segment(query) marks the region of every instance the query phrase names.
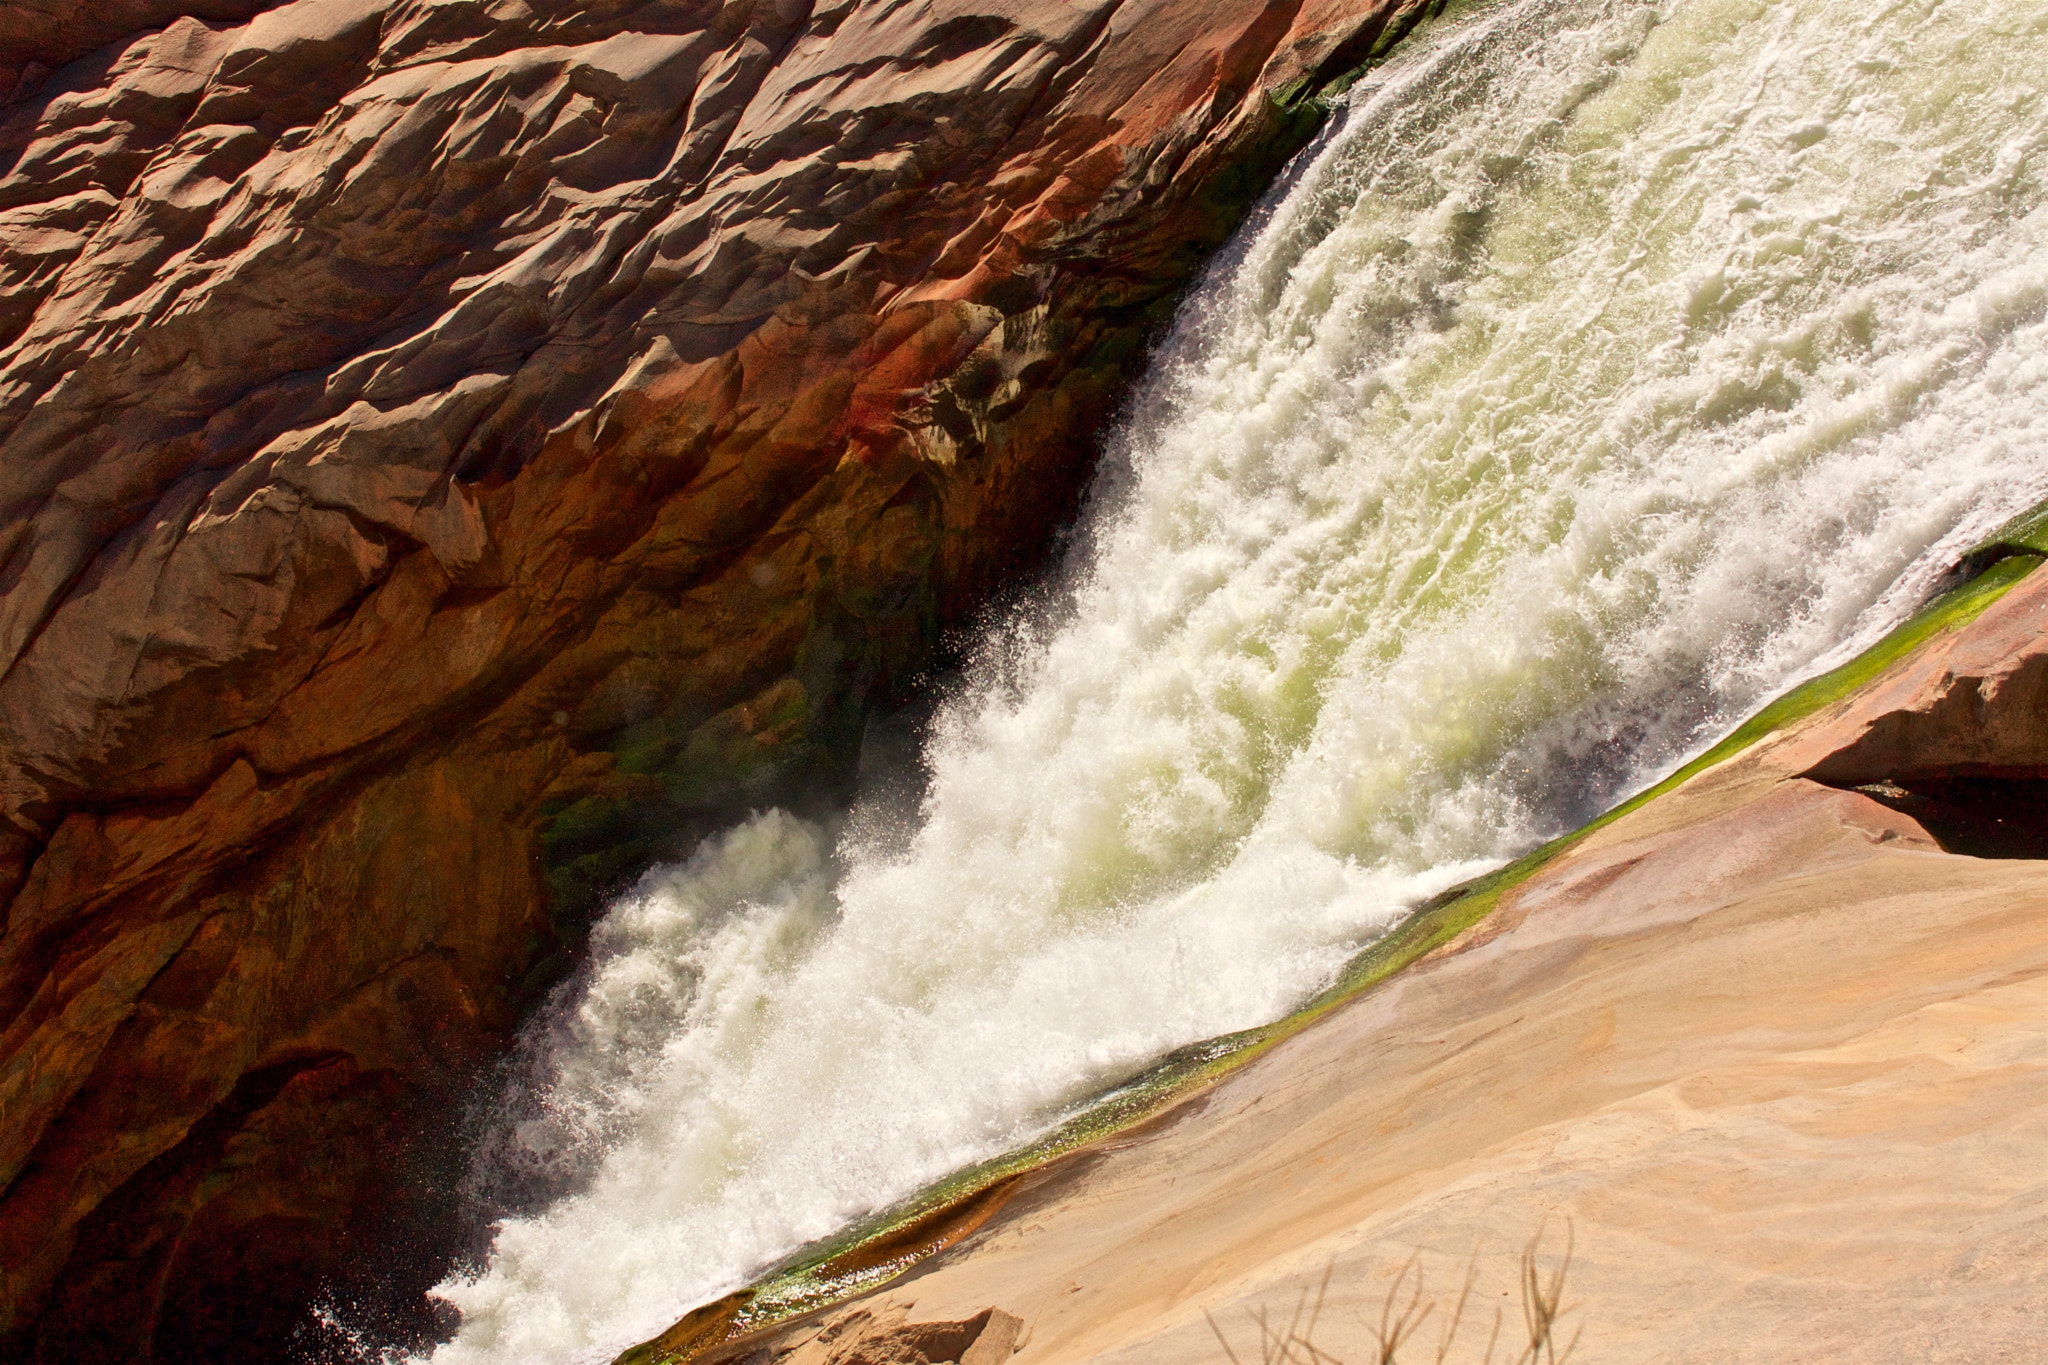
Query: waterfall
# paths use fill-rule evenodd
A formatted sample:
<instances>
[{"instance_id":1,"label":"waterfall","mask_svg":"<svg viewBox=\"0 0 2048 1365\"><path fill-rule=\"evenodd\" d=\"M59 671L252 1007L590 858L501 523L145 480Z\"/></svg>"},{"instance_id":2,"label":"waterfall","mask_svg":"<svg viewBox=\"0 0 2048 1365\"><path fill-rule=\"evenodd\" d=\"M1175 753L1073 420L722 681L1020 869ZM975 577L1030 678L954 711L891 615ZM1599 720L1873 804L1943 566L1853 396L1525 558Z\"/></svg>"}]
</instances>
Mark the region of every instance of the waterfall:
<instances>
[{"instance_id":1,"label":"waterfall","mask_svg":"<svg viewBox=\"0 0 2048 1365\"><path fill-rule=\"evenodd\" d=\"M1411 904L1579 823L1699 750L1788 684L1869 641L1918 605L1961 547L2048 492L2048 8L2027 0L1502 0L1461 7L1352 89L1335 125L1192 297L1121 428L1053 601L997 630L926 739L924 802L904 826L872 807L829 829L771 809L646 876L597 926L589 971L529 1040L531 1095L508 1116L500 1148L554 1173L560 1197L502 1223L487 1263L439 1288L463 1318L436 1363L603 1360L790 1251L963 1165L1025 1142L1080 1102L1176 1046L1276 1018L1318 988Z\"/></svg>"}]
</instances>

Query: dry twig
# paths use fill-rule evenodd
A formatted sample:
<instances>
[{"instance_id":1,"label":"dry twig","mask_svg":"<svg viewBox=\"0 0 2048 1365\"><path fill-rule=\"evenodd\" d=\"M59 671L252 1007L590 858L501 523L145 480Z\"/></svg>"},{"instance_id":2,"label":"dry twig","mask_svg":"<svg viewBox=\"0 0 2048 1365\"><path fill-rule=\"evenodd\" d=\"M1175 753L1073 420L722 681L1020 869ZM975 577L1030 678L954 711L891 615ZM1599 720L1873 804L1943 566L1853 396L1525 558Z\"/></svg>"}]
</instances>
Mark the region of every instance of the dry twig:
<instances>
[{"instance_id":1,"label":"dry twig","mask_svg":"<svg viewBox=\"0 0 2048 1365\"><path fill-rule=\"evenodd\" d=\"M1544 1233L1541 1228L1521 1252L1519 1282L1526 1345L1503 1365L1566 1365L1576 1348L1582 1326L1561 1347L1556 1339L1562 1318L1572 1309L1564 1300L1564 1286L1574 1252L1574 1231L1568 1221L1563 1258L1546 1275L1537 1261ZM1377 1325L1365 1326L1374 1348L1370 1365L1399 1365L1399 1355L1437 1311L1439 1303L1428 1296L1418 1252L1403 1265L1384 1297ZM1327 1268L1312 1300L1304 1289L1285 1328L1276 1327L1263 1307L1251 1315L1259 1333L1261 1365L1345 1365L1345 1361L1317 1346L1315 1339L1335 1265ZM1455 1300L1440 1319L1433 1365L1447 1365L1471 1304L1478 1277L1478 1249L1474 1249ZM1482 1364L1494 1365L1504 1322L1504 1312L1497 1305ZM1231 1365L1244 1365L1207 1309L1203 1313Z\"/></svg>"}]
</instances>

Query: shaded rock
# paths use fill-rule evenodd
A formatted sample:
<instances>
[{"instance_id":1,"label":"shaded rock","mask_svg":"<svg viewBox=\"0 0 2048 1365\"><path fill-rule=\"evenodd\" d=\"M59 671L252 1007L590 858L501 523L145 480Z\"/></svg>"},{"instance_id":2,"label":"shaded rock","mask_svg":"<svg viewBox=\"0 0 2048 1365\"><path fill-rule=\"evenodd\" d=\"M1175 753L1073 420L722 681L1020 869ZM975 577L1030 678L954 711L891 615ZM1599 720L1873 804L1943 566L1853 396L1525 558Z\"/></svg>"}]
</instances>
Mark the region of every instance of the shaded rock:
<instances>
[{"instance_id":1,"label":"shaded rock","mask_svg":"<svg viewBox=\"0 0 2048 1365\"><path fill-rule=\"evenodd\" d=\"M1803 741L1808 750L1831 749L1805 770L1806 777L1847 787L1891 781L1910 785L1929 778L2002 775L2048 779L2048 593L2034 576L1990 607L1968 631L1933 640L1849 712Z\"/></svg>"},{"instance_id":2,"label":"shaded rock","mask_svg":"<svg viewBox=\"0 0 2048 1365\"><path fill-rule=\"evenodd\" d=\"M15 0L0 11L0 108L35 96L51 71L116 40L187 17L220 23L244 20L278 0L96 0L88 5L72 0Z\"/></svg>"},{"instance_id":3,"label":"shaded rock","mask_svg":"<svg viewBox=\"0 0 2048 1365\"><path fill-rule=\"evenodd\" d=\"M1000 1309L988 1308L959 1320L910 1321L904 1308L894 1305L879 1312L862 1309L830 1316L822 1323L787 1332L773 1349L697 1356L683 1353L649 1356L650 1361L702 1359L765 1365L770 1361L799 1365L1004 1365L1016 1351L1024 1326L1022 1320ZM637 1360L637 1353L630 1353L626 1360Z\"/></svg>"},{"instance_id":4,"label":"shaded rock","mask_svg":"<svg viewBox=\"0 0 2048 1365\"><path fill-rule=\"evenodd\" d=\"M1037 560L1078 497L1097 429L1179 289L1318 117L1302 98L1413 25L1426 0L929 0L294 0L132 4L13 7L0 30L17 97L0 122L0 1332L6 1351L30 1359L269 1358L315 1282L357 1253L414 1111L439 1107L490 1054L606 892L713 818L849 769L866 709L929 664L940 633ZM241 1283L233 1314L216 1301L223 1274Z\"/></svg>"},{"instance_id":5,"label":"shaded rock","mask_svg":"<svg viewBox=\"0 0 2048 1365\"><path fill-rule=\"evenodd\" d=\"M999 1309L985 1309L971 1317L955 1321L905 1321L902 1313L886 1314L878 1318L859 1313L836 1321L790 1355L791 1365L1002 1365L1014 1352L1023 1324L1018 1318Z\"/></svg>"}]
</instances>

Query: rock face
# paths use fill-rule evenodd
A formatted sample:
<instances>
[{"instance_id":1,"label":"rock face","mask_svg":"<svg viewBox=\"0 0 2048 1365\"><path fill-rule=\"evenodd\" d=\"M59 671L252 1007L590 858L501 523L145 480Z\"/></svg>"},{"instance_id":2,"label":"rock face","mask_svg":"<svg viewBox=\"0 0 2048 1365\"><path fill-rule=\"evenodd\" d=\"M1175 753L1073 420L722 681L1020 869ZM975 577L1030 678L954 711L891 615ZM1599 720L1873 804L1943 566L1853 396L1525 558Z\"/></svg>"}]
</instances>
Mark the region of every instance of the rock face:
<instances>
[{"instance_id":1,"label":"rock face","mask_svg":"<svg viewBox=\"0 0 2048 1365\"><path fill-rule=\"evenodd\" d=\"M875 1317L860 1310L843 1316L791 1353L789 1365L1004 1365L1015 1352L1022 1321L998 1309L987 1309L971 1318L955 1321L907 1323L901 1309Z\"/></svg>"},{"instance_id":2,"label":"rock face","mask_svg":"<svg viewBox=\"0 0 2048 1365\"><path fill-rule=\"evenodd\" d=\"M107 44L189 17L218 22L240 22L269 7L265 0L97 0L89 5L71 0L12 0L0 13L0 107L18 103L35 95L52 71Z\"/></svg>"},{"instance_id":3,"label":"rock face","mask_svg":"<svg viewBox=\"0 0 2048 1365\"><path fill-rule=\"evenodd\" d=\"M866 707L927 665L940 630L1037 557L1078 496L1095 432L1179 289L1318 117L1304 100L1414 24L1424 0L249 0L31 1L0 12L0 943L0 1347L15 1359L263 1360L391 1197L395 1144L489 1054L597 898L700 821L852 761Z\"/></svg>"},{"instance_id":4,"label":"rock face","mask_svg":"<svg viewBox=\"0 0 2048 1365\"><path fill-rule=\"evenodd\" d=\"M1515 888L1474 928L1156 1121L1030 1175L980 1231L891 1285L836 1308L687 1356L699 1365L834 1365L834 1344L880 1320L909 1332L998 1303L1024 1323L1014 1365L1225 1361L1211 1318L1240 1360L1276 1357L1266 1334L1307 1333L1325 1360L1380 1360L1378 1336L1411 1312L1431 1315L1399 1358L1464 1364L1527 1357L1519 1252L1540 1229L1539 1278L1548 1282L1572 1239L1560 1349L1582 1331L1574 1359L1672 1362L2026 1362L2048 1358L2048 940L2048 838L2023 858L1953 854L1883 791L1987 769L2040 787L2040 726L2048 703L2048 571L2036 570L1969 627L1934 640L1874 684L1595 831ZM1871 784L1880 795L1823 784L1816 773Z\"/></svg>"}]
</instances>

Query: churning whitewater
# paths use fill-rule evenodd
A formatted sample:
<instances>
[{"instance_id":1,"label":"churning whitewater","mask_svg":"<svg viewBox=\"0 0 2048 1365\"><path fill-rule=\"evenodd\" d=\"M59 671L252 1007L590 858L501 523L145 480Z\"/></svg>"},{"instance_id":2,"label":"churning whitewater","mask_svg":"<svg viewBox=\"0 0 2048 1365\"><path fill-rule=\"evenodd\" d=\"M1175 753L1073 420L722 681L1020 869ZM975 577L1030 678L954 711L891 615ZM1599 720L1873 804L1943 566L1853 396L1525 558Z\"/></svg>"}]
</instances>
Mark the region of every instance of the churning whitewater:
<instances>
[{"instance_id":1,"label":"churning whitewater","mask_svg":"<svg viewBox=\"0 0 2048 1365\"><path fill-rule=\"evenodd\" d=\"M2036 0L1506 0L1447 19L1354 89L1336 127L1189 305L1110 456L1056 607L989 640L983 664L932 725L923 806L906 830L869 811L833 832L770 810L648 876L598 926L590 970L530 1042L531 1090L499 1143L559 1191L551 1203L504 1221L485 1265L440 1287L462 1321L437 1363L603 1360L804 1243L1041 1130L1074 1105L1175 1047L1284 1014L1415 902L1582 821L1713 740L1761 702L1910 612L1968 542L2048 493L2048 10Z\"/></svg>"}]
</instances>

